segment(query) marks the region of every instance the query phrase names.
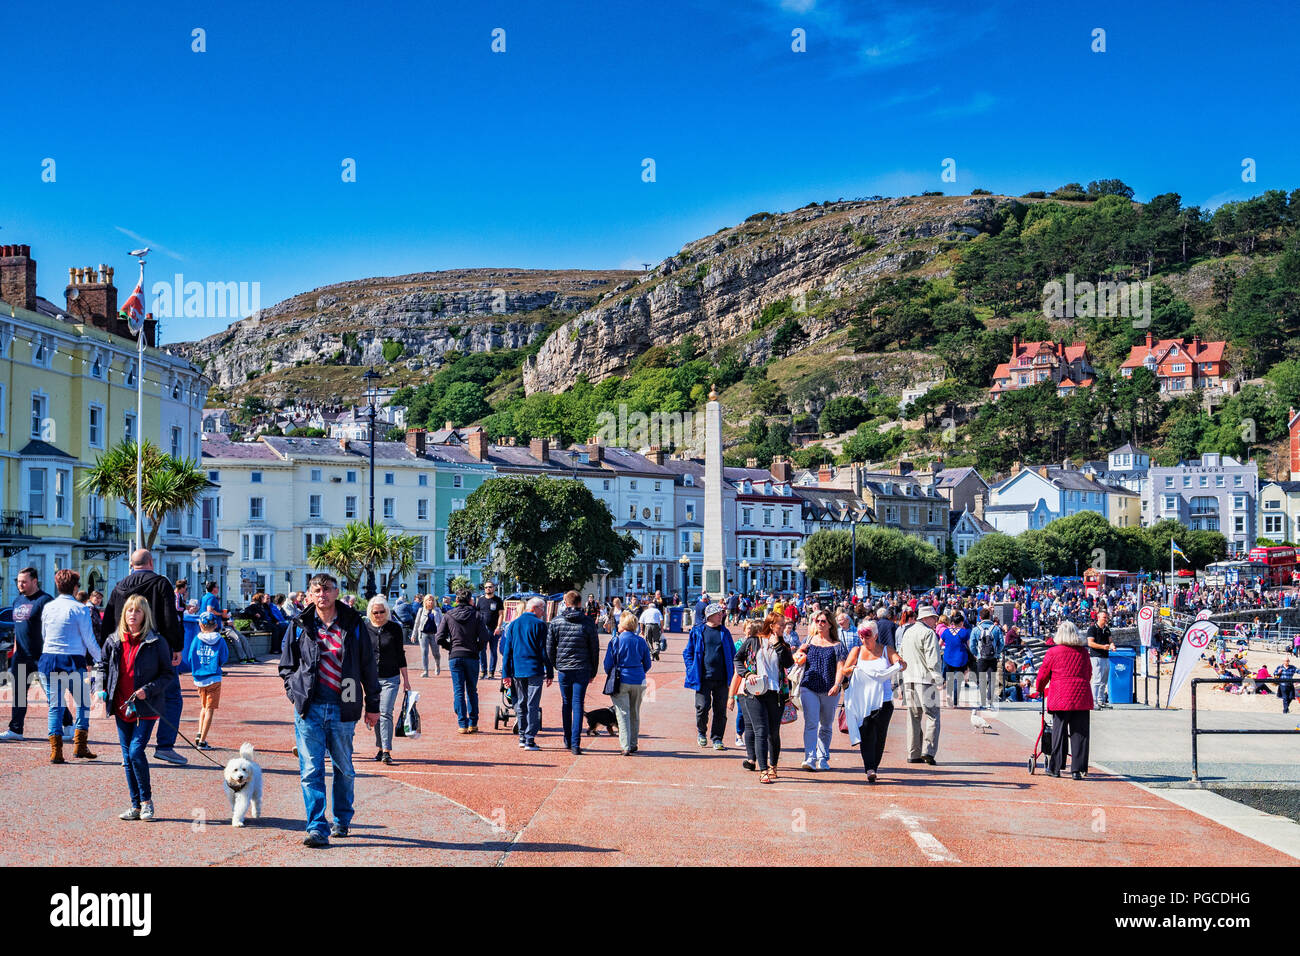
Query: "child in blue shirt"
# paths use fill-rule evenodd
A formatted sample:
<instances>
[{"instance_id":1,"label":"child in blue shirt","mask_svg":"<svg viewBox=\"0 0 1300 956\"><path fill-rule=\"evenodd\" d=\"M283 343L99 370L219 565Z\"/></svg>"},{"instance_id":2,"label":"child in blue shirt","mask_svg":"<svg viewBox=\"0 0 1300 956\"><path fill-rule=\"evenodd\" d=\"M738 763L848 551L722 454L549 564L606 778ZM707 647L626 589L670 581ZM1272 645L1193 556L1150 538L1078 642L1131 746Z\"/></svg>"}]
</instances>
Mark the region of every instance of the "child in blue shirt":
<instances>
[{"instance_id":1,"label":"child in blue shirt","mask_svg":"<svg viewBox=\"0 0 1300 956\"><path fill-rule=\"evenodd\" d=\"M207 738L211 723L219 704L222 675L222 665L226 663L229 653L226 643L220 632L222 620L216 613L208 609L199 615L199 632L189 646L185 658L198 693L200 708L198 736L195 742L200 749L209 749Z\"/></svg>"}]
</instances>

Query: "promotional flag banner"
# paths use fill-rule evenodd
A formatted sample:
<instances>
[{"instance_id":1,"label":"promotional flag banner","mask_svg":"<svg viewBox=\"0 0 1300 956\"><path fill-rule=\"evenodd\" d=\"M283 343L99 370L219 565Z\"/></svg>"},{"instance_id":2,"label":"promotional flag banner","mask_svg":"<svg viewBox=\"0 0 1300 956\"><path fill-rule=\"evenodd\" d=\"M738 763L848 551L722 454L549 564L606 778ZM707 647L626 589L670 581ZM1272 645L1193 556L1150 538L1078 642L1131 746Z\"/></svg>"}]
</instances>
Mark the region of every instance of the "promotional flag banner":
<instances>
[{"instance_id":1,"label":"promotional flag banner","mask_svg":"<svg viewBox=\"0 0 1300 956\"><path fill-rule=\"evenodd\" d=\"M1188 677L1200 656L1217 636L1219 630L1218 625L1211 621L1197 621L1187 628L1180 646L1175 665L1166 706L1170 706L1174 697Z\"/></svg>"},{"instance_id":2,"label":"promotional flag banner","mask_svg":"<svg viewBox=\"0 0 1300 956\"><path fill-rule=\"evenodd\" d=\"M1140 608L1137 617L1140 642L1143 647L1150 647L1152 643L1152 638L1155 613L1155 608L1148 605Z\"/></svg>"},{"instance_id":3,"label":"promotional flag banner","mask_svg":"<svg viewBox=\"0 0 1300 956\"><path fill-rule=\"evenodd\" d=\"M1204 609L1197 613L1195 620L1200 621L1209 620L1211 613L1208 609Z\"/></svg>"},{"instance_id":4,"label":"promotional flag banner","mask_svg":"<svg viewBox=\"0 0 1300 956\"><path fill-rule=\"evenodd\" d=\"M138 335L143 327L145 317L143 297L143 278L141 278L134 290L119 310L119 317L126 320L132 335Z\"/></svg>"}]
</instances>

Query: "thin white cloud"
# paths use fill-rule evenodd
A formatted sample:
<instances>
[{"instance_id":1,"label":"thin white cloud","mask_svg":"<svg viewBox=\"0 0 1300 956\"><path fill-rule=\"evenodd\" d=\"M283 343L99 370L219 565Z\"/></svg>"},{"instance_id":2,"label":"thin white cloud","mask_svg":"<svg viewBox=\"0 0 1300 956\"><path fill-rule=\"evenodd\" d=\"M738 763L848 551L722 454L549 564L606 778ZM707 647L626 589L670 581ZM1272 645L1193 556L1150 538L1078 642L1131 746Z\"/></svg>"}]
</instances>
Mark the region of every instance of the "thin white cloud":
<instances>
[{"instance_id":1,"label":"thin white cloud","mask_svg":"<svg viewBox=\"0 0 1300 956\"><path fill-rule=\"evenodd\" d=\"M931 118L941 119L977 115L985 113L994 107L998 102L997 98L986 92L979 92L965 101L954 103L936 108L930 114Z\"/></svg>"},{"instance_id":2,"label":"thin white cloud","mask_svg":"<svg viewBox=\"0 0 1300 956\"><path fill-rule=\"evenodd\" d=\"M816 0L780 0L780 6L782 10L802 14L810 12L815 6Z\"/></svg>"},{"instance_id":3,"label":"thin white cloud","mask_svg":"<svg viewBox=\"0 0 1300 956\"><path fill-rule=\"evenodd\" d=\"M185 257L133 231L120 226L113 226L116 230L136 241L143 244L148 247L153 251L160 252L178 261L182 262L186 261Z\"/></svg>"}]
</instances>

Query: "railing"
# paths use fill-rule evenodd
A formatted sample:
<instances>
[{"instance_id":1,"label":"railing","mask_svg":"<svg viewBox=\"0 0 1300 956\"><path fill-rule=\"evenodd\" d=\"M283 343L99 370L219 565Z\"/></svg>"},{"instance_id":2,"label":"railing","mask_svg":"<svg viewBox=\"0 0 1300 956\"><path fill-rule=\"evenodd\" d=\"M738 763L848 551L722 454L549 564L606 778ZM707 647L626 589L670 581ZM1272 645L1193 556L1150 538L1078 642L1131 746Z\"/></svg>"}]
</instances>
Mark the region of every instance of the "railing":
<instances>
[{"instance_id":1,"label":"railing","mask_svg":"<svg viewBox=\"0 0 1300 956\"><path fill-rule=\"evenodd\" d=\"M1202 729L1198 728L1197 687L1202 684L1233 684L1256 683L1255 679L1249 678L1234 677L1232 678L1192 678L1191 683L1191 718L1192 784L1200 784L1199 773L1198 739L1199 735L1216 734L1241 735L1295 735L1300 732L1300 728L1292 729ZM1281 683L1271 678L1261 683ZM1294 685L1293 681L1288 680L1282 683Z\"/></svg>"},{"instance_id":2,"label":"railing","mask_svg":"<svg viewBox=\"0 0 1300 956\"><path fill-rule=\"evenodd\" d=\"M90 517L83 517L82 524L82 540L91 543L123 543L130 539L134 532L134 524L128 519L110 519Z\"/></svg>"},{"instance_id":3,"label":"railing","mask_svg":"<svg viewBox=\"0 0 1300 956\"><path fill-rule=\"evenodd\" d=\"M28 511L22 510L0 510L0 536L10 537L15 536L27 536L31 535L30 526L30 515Z\"/></svg>"}]
</instances>

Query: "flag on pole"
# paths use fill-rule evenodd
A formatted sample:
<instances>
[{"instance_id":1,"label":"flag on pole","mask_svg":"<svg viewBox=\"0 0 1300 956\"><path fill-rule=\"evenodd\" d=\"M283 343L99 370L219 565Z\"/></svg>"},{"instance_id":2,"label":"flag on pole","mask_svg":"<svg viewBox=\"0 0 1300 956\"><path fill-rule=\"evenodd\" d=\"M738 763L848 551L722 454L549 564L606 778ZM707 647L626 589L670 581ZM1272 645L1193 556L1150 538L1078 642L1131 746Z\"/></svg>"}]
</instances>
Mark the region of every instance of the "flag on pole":
<instances>
[{"instance_id":1,"label":"flag on pole","mask_svg":"<svg viewBox=\"0 0 1300 956\"><path fill-rule=\"evenodd\" d=\"M143 327L145 316L143 298L143 277L141 277L134 290L119 310L118 316L126 321L132 335L138 335Z\"/></svg>"},{"instance_id":2,"label":"flag on pole","mask_svg":"<svg viewBox=\"0 0 1300 956\"><path fill-rule=\"evenodd\" d=\"M1171 537L1171 552L1177 555L1187 562L1190 563L1190 562L1186 555Z\"/></svg>"}]
</instances>

